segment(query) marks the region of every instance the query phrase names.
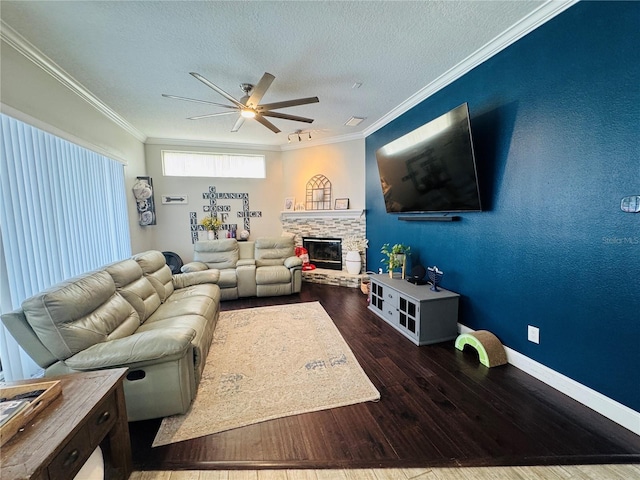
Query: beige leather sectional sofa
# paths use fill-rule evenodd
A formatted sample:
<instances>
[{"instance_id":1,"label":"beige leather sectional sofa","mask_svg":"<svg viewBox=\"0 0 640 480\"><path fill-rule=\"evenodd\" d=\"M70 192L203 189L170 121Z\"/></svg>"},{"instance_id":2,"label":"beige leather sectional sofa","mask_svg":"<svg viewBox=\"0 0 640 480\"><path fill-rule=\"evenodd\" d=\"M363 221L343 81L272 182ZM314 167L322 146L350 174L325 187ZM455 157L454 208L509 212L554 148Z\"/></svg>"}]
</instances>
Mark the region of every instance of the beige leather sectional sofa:
<instances>
[{"instance_id":1,"label":"beige leather sectional sofa","mask_svg":"<svg viewBox=\"0 0 640 480\"><path fill-rule=\"evenodd\" d=\"M181 274L173 275L160 251L148 251L60 283L24 301L20 309L2 316L2 321L27 354L51 376L76 372L121 367L129 367L124 386L128 420L134 421L185 413L196 394L219 314L219 301L242 297L285 295L300 292L302 260L295 256L293 239L284 237L258 239L254 242L238 242L234 239L199 242L195 245L195 261L184 266Z\"/></svg>"},{"instance_id":2,"label":"beige leather sectional sofa","mask_svg":"<svg viewBox=\"0 0 640 480\"><path fill-rule=\"evenodd\" d=\"M60 283L24 301L21 309L2 316L2 321L27 353L44 369L46 376L125 366L129 368L124 386L129 421L148 419L186 412L194 397L211 343L219 312L220 288L216 284L220 278L218 270L172 275L161 252L149 251Z\"/></svg>"},{"instance_id":3,"label":"beige leather sectional sofa","mask_svg":"<svg viewBox=\"0 0 640 480\"><path fill-rule=\"evenodd\" d=\"M258 238L254 241L239 242L235 239L226 239L196 242L194 246L194 261L183 266L181 271L185 273L207 271L214 269L219 271L220 277L217 283L221 290L221 300L229 300L244 297L259 296L257 297L287 295L300 292L302 280L302 260L295 255L295 245L293 237Z\"/></svg>"}]
</instances>

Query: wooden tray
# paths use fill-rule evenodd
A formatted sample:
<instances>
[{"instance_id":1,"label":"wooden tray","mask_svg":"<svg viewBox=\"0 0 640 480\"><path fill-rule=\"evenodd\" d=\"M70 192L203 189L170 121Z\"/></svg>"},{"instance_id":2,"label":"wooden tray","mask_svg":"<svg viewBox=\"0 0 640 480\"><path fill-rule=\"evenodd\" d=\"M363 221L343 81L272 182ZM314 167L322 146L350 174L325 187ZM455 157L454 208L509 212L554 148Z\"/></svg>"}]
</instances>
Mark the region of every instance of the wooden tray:
<instances>
[{"instance_id":1,"label":"wooden tray","mask_svg":"<svg viewBox=\"0 0 640 480\"><path fill-rule=\"evenodd\" d=\"M30 404L19 412L0 427L0 446L4 445L8 441L24 426L49 405L61 392L61 385L60 381L44 381L42 382L0 387L0 398L10 398L16 395L29 392L36 390L45 390L41 395L30 401Z\"/></svg>"}]
</instances>

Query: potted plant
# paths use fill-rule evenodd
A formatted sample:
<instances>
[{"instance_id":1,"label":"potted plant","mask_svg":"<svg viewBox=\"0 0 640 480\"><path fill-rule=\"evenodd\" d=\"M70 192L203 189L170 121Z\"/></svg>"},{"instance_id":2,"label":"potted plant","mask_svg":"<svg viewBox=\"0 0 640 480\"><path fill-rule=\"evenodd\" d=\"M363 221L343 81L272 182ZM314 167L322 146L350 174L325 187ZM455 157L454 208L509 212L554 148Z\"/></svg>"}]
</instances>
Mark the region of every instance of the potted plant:
<instances>
[{"instance_id":1,"label":"potted plant","mask_svg":"<svg viewBox=\"0 0 640 480\"><path fill-rule=\"evenodd\" d=\"M208 233L208 239L211 240L215 239L217 230L221 227L222 223L218 218L211 215L211 216L206 217L202 220L201 224L204 226Z\"/></svg>"},{"instance_id":2,"label":"potted plant","mask_svg":"<svg viewBox=\"0 0 640 480\"><path fill-rule=\"evenodd\" d=\"M395 244L391 247L389 243L386 243L382 246L381 251L387 257L382 259L382 262L387 264L389 275L393 279L393 270L398 267L402 267L402 278L405 278L406 256L410 254L410 247L403 244Z\"/></svg>"},{"instance_id":3,"label":"potted plant","mask_svg":"<svg viewBox=\"0 0 640 480\"><path fill-rule=\"evenodd\" d=\"M345 265L348 273L353 274L359 274L362 266L362 259L361 254L368 246L368 239L360 238L353 236L343 239L343 247L347 252L345 260Z\"/></svg>"}]
</instances>

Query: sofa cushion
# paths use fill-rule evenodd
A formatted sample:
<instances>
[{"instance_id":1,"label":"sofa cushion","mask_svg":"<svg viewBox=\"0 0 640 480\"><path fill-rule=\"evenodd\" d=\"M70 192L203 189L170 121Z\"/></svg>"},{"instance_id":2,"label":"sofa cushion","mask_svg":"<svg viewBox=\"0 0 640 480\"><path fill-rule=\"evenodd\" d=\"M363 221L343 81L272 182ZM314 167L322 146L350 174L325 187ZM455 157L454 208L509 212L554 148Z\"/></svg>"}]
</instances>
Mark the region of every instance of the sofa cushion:
<instances>
[{"instance_id":1,"label":"sofa cushion","mask_svg":"<svg viewBox=\"0 0 640 480\"><path fill-rule=\"evenodd\" d=\"M181 268L181 272L184 273L190 273L202 271L205 271L209 269L209 267L206 263L195 261L182 266Z\"/></svg>"},{"instance_id":2,"label":"sofa cushion","mask_svg":"<svg viewBox=\"0 0 640 480\"><path fill-rule=\"evenodd\" d=\"M258 267L274 265L283 265L285 259L294 255L294 239L287 237L275 237L271 238L260 238L255 241L255 256L256 266Z\"/></svg>"},{"instance_id":3,"label":"sofa cushion","mask_svg":"<svg viewBox=\"0 0 640 480\"><path fill-rule=\"evenodd\" d=\"M111 276L104 270L73 278L44 291L24 301L22 307L27 320L40 340L56 358L63 360L95 344L131 335L140 326L140 320L137 312L116 290L115 284Z\"/></svg>"},{"instance_id":4,"label":"sofa cushion","mask_svg":"<svg viewBox=\"0 0 640 480\"><path fill-rule=\"evenodd\" d=\"M256 269L256 284L258 285L290 283L292 278L290 270L286 267L282 265L274 265L270 266L265 266Z\"/></svg>"},{"instance_id":5,"label":"sofa cushion","mask_svg":"<svg viewBox=\"0 0 640 480\"><path fill-rule=\"evenodd\" d=\"M177 274L173 275L174 293L179 290L191 286L203 284L218 284L220 273L217 269L208 269L205 271L200 271Z\"/></svg>"},{"instance_id":6,"label":"sofa cushion","mask_svg":"<svg viewBox=\"0 0 640 480\"><path fill-rule=\"evenodd\" d=\"M37 336L27 321L23 309L19 309L13 312L2 314L2 321L11 334L20 345L39 366L43 368L47 368L58 361L57 357L53 356L51 352L45 347Z\"/></svg>"},{"instance_id":7,"label":"sofa cushion","mask_svg":"<svg viewBox=\"0 0 640 480\"><path fill-rule=\"evenodd\" d=\"M220 290L217 285L209 283L203 283L175 290L169 300L170 302L175 301L181 301L182 299L197 296L202 296L214 299L218 299Z\"/></svg>"},{"instance_id":8,"label":"sofa cushion","mask_svg":"<svg viewBox=\"0 0 640 480\"><path fill-rule=\"evenodd\" d=\"M135 255L133 258L140 266L144 274L149 280L158 293L161 302L163 302L172 294L174 289L171 270L166 264L166 260L163 254L158 251L148 251Z\"/></svg>"},{"instance_id":9,"label":"sofa cushion","mask_svg":"<svg viewBox=\"0 0 640 480\"><path fill-rule=\"evenodd\" d=\"M232 288L237 286L237 275L235 269L227 269L223 270L220 270L220 276L217 284L221 289L228 288Z\"/></svg>"},{"instance_id":10,"label":"sofa cushion","mask_svg":"<svg viewBox=\"0 0 640 480\"><path fill-rule=\"evenodd\" d=\"M194 287L190 287L182 289L173 295L154 312L147 320L144 325L168 318L175 318L176 324L180 323L180 319L175 317L180 317L188 315L198 315L207 318L214 318L217 305L215 298L217 297L219 290L215 285L208 285L214 293L210 296L196 294L198 289ZM206 287L206 285L201 285L197 287Z\"/></svg>"},{"instance_id":11,"label":"sofa cushion","mask_svg":"<svg viewBox=\"0 0 640 480\"><path fill-rule=\"evenodd\" d=\"M219 239L221 240L196 242L194 246L194 261L203 262L210 268L221 269L235 268L239 257L239 247L236 239Z\"/></svg>"},{"instance_id":12,"label":"sofa cushion","mask_svg":"<svg viewBox=\"0 0 640 480\"><path fill-rule=\"evenodd\" d=\"M187 326L177 326L168 325L163 328L145 332L137 332L130 336L109 342L94 345L65 360L65 364L72 369L83 371L123 366L127 366L133 369L155 364L159 361L171 361L183 357L198 332Z\"/></svg>"},{"instance_id":13,"label":"sofa cushion","mask_svg":"<svg viewBox=\"0 0 640 480\"><path fill-rule=\"evenodd\" d=\"M158 293L151 283L148 278L143 275L143 271L138 263L132 259L128 259L123 261L112 264L106 267L106 271L110 274L114 281L117 291L132 305L139 315L141 322L143 322L156 310L161 303Z\"/></svg>"},{"instance_id":14,"label":"sofa cushion","mask_svg":"<svg viewBox=\"0 0 640 480\"><path fill-rule=\"evenodd\" d=\"M137 333L144 333L156 331L162 332L174 328L190 328L196 333L191 340L193 348L193 364L196 384L199 383L206 358L211 346L211 341L216 322L208 318L203 317L199 315L185 315L180 317L179 321L175 318L166 318L148 322L141 326Z\"/></svg>"}]
</instances>

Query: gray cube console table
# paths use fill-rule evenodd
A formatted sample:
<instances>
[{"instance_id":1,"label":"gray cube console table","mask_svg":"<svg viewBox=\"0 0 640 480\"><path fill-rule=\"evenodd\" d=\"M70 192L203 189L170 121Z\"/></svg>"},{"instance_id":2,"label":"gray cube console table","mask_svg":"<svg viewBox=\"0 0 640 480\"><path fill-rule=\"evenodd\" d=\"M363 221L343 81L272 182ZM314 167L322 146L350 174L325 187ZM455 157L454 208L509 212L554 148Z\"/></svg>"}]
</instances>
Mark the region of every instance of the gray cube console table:
<instances>
[{"instance_id":1,"label":"gray cube console table","mask_svg":"<svg viewBox=\"0 0 640 480\"><path fill-rule=\"evenodd\" d=\"M459 294L440 288L438 292L430 290L430 285L417 285L410 283L403 279L391 278L387 275L371 275L371 285L369 295L369 309L417 345L426 345L454 339L458 336L457 326Z\"/></svg>"}]
</instances>

